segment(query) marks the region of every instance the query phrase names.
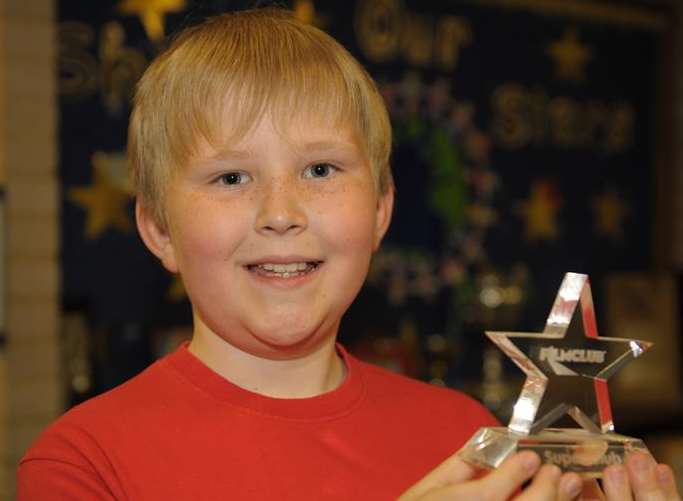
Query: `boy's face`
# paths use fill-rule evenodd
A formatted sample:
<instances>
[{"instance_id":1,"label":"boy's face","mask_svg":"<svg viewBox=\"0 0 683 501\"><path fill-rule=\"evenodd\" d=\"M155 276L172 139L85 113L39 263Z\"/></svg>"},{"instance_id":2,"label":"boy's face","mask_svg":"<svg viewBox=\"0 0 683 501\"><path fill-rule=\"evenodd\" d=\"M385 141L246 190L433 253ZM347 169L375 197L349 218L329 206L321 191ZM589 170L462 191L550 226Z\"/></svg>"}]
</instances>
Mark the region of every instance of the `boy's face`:
<instances>
[{"instance_id":1,"label":"boy's face","mask_svg":"<svg viewBox=\"0 0 683 501\"><path fill-rule=\"evenodd\" d=\"M206 144L200 145L199 154L169 182L167 194L167 227L158 226L143 207L138 208L138 222L143 239L169 270L181 273L194 309L196 331L207 330L246 352L264 358L290 358L310 352L321 343L334 338L342 315L356 295L366 276L372 252L377 248L389 224L394 192L378 196L367 159L351 131L294 120L283 134L278 133L267 115L245 138L225 151L218 151Z\"/></svg>"}]
</instances>

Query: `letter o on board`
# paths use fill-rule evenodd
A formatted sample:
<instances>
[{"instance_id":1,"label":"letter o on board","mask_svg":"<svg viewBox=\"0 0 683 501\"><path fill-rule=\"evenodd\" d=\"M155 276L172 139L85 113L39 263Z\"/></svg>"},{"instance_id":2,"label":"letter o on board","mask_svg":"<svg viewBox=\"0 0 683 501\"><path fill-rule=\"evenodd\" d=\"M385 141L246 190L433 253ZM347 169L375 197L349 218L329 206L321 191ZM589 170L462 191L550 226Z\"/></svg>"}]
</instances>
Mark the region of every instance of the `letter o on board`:
<instances>
[{"instance_id":1,"label":"letter o on board","mask_svg":"<svg viewBox=\"0 0 683 501\"><path fill-rule=\"evenodd\" d=\"M354 26L359 46L362 51L371 61L379 63L388 61L396 57L400 46L400 40L403 22L403 11L400 0L373 0L369 1L359 2L355 13Z\"/></svg>"}]
</instances>

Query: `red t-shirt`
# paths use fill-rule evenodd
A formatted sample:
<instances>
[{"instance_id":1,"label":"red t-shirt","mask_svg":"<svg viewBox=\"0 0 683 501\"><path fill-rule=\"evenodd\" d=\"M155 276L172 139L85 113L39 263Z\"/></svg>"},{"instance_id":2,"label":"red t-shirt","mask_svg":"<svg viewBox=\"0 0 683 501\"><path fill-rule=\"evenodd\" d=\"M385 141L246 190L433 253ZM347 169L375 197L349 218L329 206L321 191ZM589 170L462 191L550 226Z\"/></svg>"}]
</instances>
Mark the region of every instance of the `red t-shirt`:
<instances>
[{"instance_id":1,"label":"red t-shirt","mask_svg":"<svg viewBox=\"0 0 683 501\"><path fill-rule=\"evenodd\" d=\"M496 420L479 404L461 393L412 380L362 362L340 350L349 372L338 389L310 399L279 399L262 396L237 387L208 368L183 346L128 382L67 412L41 435L21 461L18 474L18 500L38 500L222 500L371 501L393 500L456 450L481 426L494 425Z\"/></svg>"}]
</instances>

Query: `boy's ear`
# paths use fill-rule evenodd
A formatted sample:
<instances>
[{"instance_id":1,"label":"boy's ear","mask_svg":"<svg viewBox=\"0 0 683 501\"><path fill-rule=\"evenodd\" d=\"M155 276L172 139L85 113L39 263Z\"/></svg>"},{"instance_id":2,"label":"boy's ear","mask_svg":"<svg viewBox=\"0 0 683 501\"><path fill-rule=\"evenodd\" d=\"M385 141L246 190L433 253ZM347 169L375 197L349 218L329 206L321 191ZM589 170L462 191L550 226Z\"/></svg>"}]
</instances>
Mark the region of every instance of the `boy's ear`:
<instances>
[{"instance_id":1,"label":"boy's ear","mask_svg":"<svg viewBox=\"0 0 683 501\"><path fill-rule=\"evenodd\" d=\"M384 194L381 194L378 199L376 218L374 249L374 252L379 248L382 240L389 226L392 217L395 191L393 183L391 183Z\"/></svg>"},{"instance_id":2,"label":"boy's ear","mask_svg":"<svg viewBox=\"0 0 683 501\"><path fill-rule=\"evenodd\" d=\"M138 199L136 202L136 220L139 233L143 241L147 247L162 263L167 270L173 273L178 273L178 268L174 250L170 236L166 227L161 225L156 219L149 209L142 204Z\"/></svg>"}]
</instances>

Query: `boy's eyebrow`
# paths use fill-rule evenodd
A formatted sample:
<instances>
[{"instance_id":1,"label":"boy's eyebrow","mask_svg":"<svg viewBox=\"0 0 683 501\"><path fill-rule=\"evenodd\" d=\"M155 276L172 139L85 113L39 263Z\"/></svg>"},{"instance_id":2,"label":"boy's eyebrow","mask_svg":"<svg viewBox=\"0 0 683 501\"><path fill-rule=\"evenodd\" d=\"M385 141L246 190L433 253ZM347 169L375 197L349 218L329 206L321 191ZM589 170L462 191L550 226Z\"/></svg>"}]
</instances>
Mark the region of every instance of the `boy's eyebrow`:
<instances>
[{"instance_id":1,"label":"boy's eyebrow","mask_svg":"<svg viewBox=\"0 0 683 501\"><path fill-rule=\"evenodd\" d=\"M215 152L217 153L210 158L213 160L238 159L244 159L248 158L253 155L250 151L246 150L236 150L228 148L223 148Z\"/></svg>"},{"instance_id":2,"label":"boy's eyebrow","mask_svg":"<svg viewBox=\"0 0 683 501\"><path fill-rule=\"evenodd\" d=\"M317 149L321 150L330 149L336 149L340 148L347 149L354 149L355 145L346 141L314 141L301 145L307 149Z\"/></svg>"},{"instance_id":3,"label":"boy's eyebrow","mask_svg":"<svg viewBox=\"0 0 683 501\"><path fill-rule=\"evenodd\" d=\"M301 154L307 151L319 152L324 153L328 152L332 154L340 154L344 155L351 154L355 155L358 153L359 147L353 142L342 140L333 140L331 141L325 140L315 141L305 143L297 146L297 151Z\"/></svg>"},{"instance_id":4,"label":"boy's eyebrow","mask_svg":"<svg viewBox=\"0 0 683 501\"><path fill-rule=\"evenodd\" d=\"M351 142L340 140L323 140L319 141L306 142L300 145L296 145L296 150L316 150L320 151L333 150L342 150L346 151L351 150L356 150L357 146ZM226 148L222 148L211 157L211 160L247 159L253 156L253 152L249 150L232 149L226 146Z\"/></svg>"}]
</instances>

